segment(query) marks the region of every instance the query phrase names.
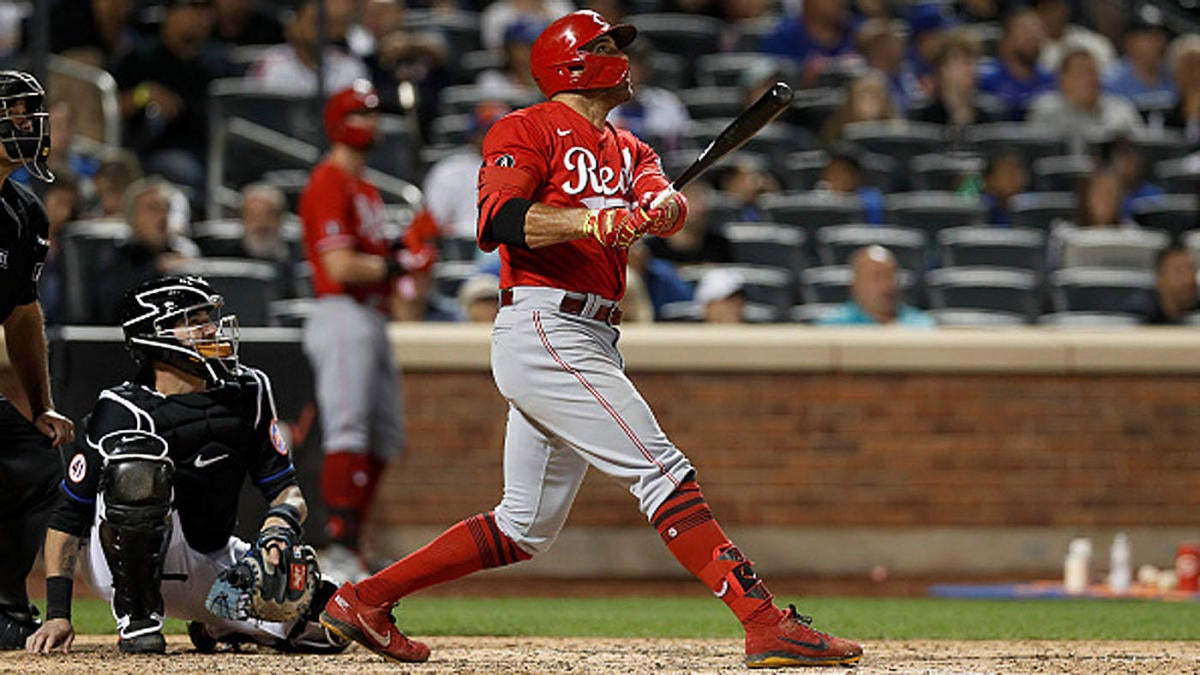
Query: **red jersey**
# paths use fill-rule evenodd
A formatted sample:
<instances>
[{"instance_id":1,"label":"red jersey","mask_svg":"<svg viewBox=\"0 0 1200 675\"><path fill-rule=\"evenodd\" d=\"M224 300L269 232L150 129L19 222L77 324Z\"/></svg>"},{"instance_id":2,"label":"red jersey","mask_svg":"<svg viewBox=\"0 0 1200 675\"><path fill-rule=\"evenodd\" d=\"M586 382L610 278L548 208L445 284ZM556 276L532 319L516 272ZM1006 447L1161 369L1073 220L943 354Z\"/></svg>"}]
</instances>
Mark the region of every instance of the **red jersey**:
<instances>
[{"instance_id":1,"label":"red jersey","mask_svg":"<svg viewBox=\"0 0 1200 675\"><path fill-rule=\"evenodd\" d=\"M390 255L390 243L385 234L385 212L383 202L376 188L368 182L325 160L315 167L300 200L299 211L303 224L306 255L312 267L314 291L317 297L328 295L346 295L385 313L389 311L387 299L392 289L386 279L376 283L345 287L331 279L321 260L320 253L331 249L348 248L358 252L382 256Z\"/></svg>"},{"instance_id":2,"label":"red jersey","mask_svg":"<svg viewBox=\"0 0 1200 675\"><path fill-rule=\"evenodd\" d=\"M491 219L505 202L516 197L556 207L586 208L633 207L642 193L665 189L670 182L663 173L656 153L631 133L608 124L601 130L562 102L550 101L511 113L496 123L485 137L479 180L479 246L487 252L501 246L501 287L524 286L544 286L585 293L594 293L615 301L624 293L627 254L625 250L607 247L588 237L533 250L497 243L487 236Z\"/></svg>"}]
</instances>

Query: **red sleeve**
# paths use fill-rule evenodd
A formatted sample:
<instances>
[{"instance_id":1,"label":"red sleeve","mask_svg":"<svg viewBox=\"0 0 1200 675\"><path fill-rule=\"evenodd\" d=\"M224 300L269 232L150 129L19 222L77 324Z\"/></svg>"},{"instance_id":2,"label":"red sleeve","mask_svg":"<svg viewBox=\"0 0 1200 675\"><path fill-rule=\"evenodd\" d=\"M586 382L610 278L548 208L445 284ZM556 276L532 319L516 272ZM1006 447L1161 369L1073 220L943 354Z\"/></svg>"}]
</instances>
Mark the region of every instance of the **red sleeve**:
<instances>
[{"instance_id":1,"label":"red sleeve","mask_svg":"<svg viewBox=\"0 0 1200 675\"><path fill-rule=\"evenodd\" d=\"M356 245L357 239L354 224L350 217L352 210L351 198L346 185L335 172L319 167L313 174L300 206L300 214L313 248L317 253L336 248L350 248Z\"/></svg>"},{"instance_id":2,"label":"red sleeve","mask_svg":"<svg viewBox=\"0 0 1200 675\"><path fill-rule=\"evenodd\" d=\"M548 154L552 144L536 126L535 121L524 115L510 114L496 123L486 135L482 151L483 159L478 178L478 202L479 212L477 238L480 248L485 251L497 249L498 243L490 238L491 222L499 208L511 198L532 199L537 189L548 178L550 161Z\"/></svg>"},{"instance_id":3,"label":"red sleeve","mask_svg":"<svg viewBox=\"0 0 1200 675\"><path fill-rule=\"evenodd\" d=\"M648 192L658 192L666 189L672 181L664 174L659 156L649 145L627 132L621 132L627 134L633 145L633 188L635 200Z\"/></svg>"}]
</instances>

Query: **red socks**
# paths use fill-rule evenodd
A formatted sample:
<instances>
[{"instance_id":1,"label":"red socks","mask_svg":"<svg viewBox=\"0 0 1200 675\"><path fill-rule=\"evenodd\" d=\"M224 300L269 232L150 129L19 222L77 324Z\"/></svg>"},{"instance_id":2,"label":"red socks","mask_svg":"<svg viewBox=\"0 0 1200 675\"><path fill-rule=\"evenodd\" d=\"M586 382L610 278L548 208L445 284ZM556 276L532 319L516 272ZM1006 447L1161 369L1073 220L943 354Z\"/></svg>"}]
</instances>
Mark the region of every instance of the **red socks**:
<instances>
[{"instance_id":1,"label":"red socks","mask_svg":"<svg viewBox=\"0 0 1200 675\"><path fill-rule=\"evenodd\" d=\"M322 497L329 511L326 532L332 540L358 552L361 527L386 464L383 460L365 453L338 451L325 454L321 475L321 487Z\"/></svg>"},{"instance_id":2,"label":"red socks","mask_svg":"<svg viewBox=\"0 0 1200 675\"><path fill-rule=\"evenodd\" d=\"M727 604L740 621L777 620L780 611L773 605L773 596L754 572L752 565L729 540L715 519L696 481L690 480L681 484L653 515L652 522L670 551L685 568L704 583Z\"/></svg>"},{"instance_id":3,"label":"red socks","mask_svg":"<svg viewBox=\"0 0 1200 675\"><path fill-rule=\"evenodd\" d=\"M480 570L503 566L530 559L531 555L521 550L498 529L493 513L489 512L463 520L451 527L430 543L355 586L356 593L363 601L376 606L388 605L402 597L424 588L456 579Z\"/></svg>"}]
</instances>

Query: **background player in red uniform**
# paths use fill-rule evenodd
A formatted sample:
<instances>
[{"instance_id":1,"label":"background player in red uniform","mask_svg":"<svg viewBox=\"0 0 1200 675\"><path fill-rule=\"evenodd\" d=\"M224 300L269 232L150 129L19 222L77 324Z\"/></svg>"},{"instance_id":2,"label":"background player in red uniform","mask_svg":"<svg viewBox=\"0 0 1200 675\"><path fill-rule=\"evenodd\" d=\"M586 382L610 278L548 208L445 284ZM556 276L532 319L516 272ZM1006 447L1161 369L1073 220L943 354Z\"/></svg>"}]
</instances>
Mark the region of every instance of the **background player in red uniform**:
<instances>
[{"instance_id":1,"label":"background player in red uniform","mask_svg":"<svg viewBox=\"0 0 1200 675\"><path fill-rule=\"evenodd\" d=\"M324 109L324 126L332 148L314 169L300 201L306 256L312 267L316 305L304 328L304 348L313 369L325 454L321 475L321 493L329 512L327 533L333 543L321 553L321 568L329 577L355 581L368 575L361 556L360 531L379 479L389 458L402 450L404 437L400 374L392 360L386 332L394 292L400 283L413 283L411 272L427 270L434 258L428 249L413 251L390 240L386 231L384 204L376 187L363 178L367 155L377 138L379 98L369 81L362 80L330 97Z\"/></svg>"},{"instance_id":2,"label":"background player in red uniform","mask_svg":"<svg viewBox=\"0 0 1200 675\"><path fill-rule=\"evenodd\" d=\"M492 368L497 387L510 404L505 449L503 498L495 510L459 522L426 546L357 585L344 584L327 605L320 621L329 629L391 659L416 662L428 658L429 648L400 634L390 612L397 599L422 588L486 568L516 563L549 548L561 528L588 467L594 466L628 488L676 558L728 605L745 627L746 665L758 667L855 663L861 656L861 646L813 629L810 618L778 608L750 562L726 536L712 515L686 456L664 435L649 407L623 372L623 360L616 346L628 246L645 233L671 235L683 225L687 200L670 191L659 208L648 208L669 185L652 148L604 121L611 109L631 97L628 60L620 50L637 35L633 26L611 25L594 12L580 10L552 23L533 46L532 71L548 101L513 113L498 122L486 137L479 179L479 246L502 251L501 309L493 330Z\"/></svg>"}]
</instances>

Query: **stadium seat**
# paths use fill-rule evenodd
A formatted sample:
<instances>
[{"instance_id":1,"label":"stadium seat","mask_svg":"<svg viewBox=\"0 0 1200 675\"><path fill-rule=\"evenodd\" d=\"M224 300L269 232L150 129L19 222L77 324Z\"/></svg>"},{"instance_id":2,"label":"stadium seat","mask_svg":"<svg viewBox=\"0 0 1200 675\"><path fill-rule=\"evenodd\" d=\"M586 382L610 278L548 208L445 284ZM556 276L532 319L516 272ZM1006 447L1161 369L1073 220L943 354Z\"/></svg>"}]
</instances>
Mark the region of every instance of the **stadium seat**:
<instances>
[{"instance_id":1,"label":"stadium seat","mask_svg":"<svg viewBox=\"0 0 1200 675\"><path fill-rule=\"evenodd\" d=\"M477 12L455 9L440 8L425 10L415 8L407 10L404 18L405 28L411 31L431 32L444 36L452 54L465 54L481 49L480 26L480 16Z\"/></svg>"},{"instance_id":2,"label":"stadium seat","mask_svg":"<svg viewBox=\"0 0 1200 675\"><path fill-rule=\"evenodd\" d=\"M312 145L320 146L324 141L320 107L315 104L312 96L269 90L252 80L240 78L219 78L209 84L208 99L210 121L225 120L240 118Z\"/></svg>"},{"instance_id":3,"label":"stadium seat","mask_svg":"<svg viewBox=\"0 0 1200 675\"><path fill-rule=\"evenodd\" d=\"M1050 275L1050 288L1055 312L1121 312L1132 298L1153 288L1155 283L1155 276L1153 271L1081 267L1058 270Z\"/></svg>"},{"instance_id":4,"label":"stadium seat","mask_svg":"<svg viewBox=\"0 0 1200 675\"><path fill-rule=\"evenodd\" d=\"M811 267L802 271L800 281L801 297L805 305L840 304L850 299L850 290L853 280L853 270L847 265ZM906 270L900 269L897 275L899 284L906 294L913 286L914 276Z\"/></svg>"},{"instance_id":5,"label":"stadium seat","mask_svg":"<svg viewBox=\"0 0 1200 675\"><path fill-rule=\"evenodd\" d=\"M828 116L846 101L846 94L843 88L837 87L824 87L822 88L800 89L794 91L794 97L788 112L784 113L784 118L804 128L812 133L818 133Z\"/></svg>"},{"instance_id":6,"label":"stadium seat","mask_svg":"<svg viewBox=\"0 0 1200 675\"><path fill-rule=\"evenodd\" d=\"M637 27L640 35L648 40L656 50L684 57L691 71L700 56L721 52L725 27L723 22L717 18L695 14L670 12L632 14L627 20ZM686 83L690 83L693 78L689 75Z\"/></svg>"},{"instance_id":7,"label":"stadium seat","mask_svg":"<svg viewBox=\"0 0 1200 675\"><path fill-rule=\"evenodd\" d=\"M931 307L937 309L965 309L1006 312L1022 316L1031 321L1038 312L1040 295L1037 275L1031 271L1002 268L972 267L948 267L931 271L926 274L926 289Z\"/></svg>"},{"instance_id":8,"label":"stadium seat","mask_svg":"<svg viewBox=\"0 0 1200 675\"><path fill-rule=\"evenodd\" d=\"M924 272L927 240L924 232L911 228L863 225L837 225L820 228L816 234L818 257L822 265L829 266L847 265L853 252L864 246L876 244L886 247L895 255L899 266L919 276Z\"/></svg>"},{"instance_id":9,"label":"stadium seat","mask_svg":"<svg viewBox=\"0 0 1200 675\"><path fill-rule=\"evenodd\" d=\"M1055 220L1073 222L1076 216L1076 195L1072 192L1030 192L1016 195L1012 199L1010 206L1012 226L1048 231Z\"/></svg>"},{"instance_id":10,"label":"stadium seat","mask_svg":"<svg viewBox=\"0 0 1200 675\"><path fill-rule=\"evenodd\" d=\"M1061 156L1038 158L1032 164L1032 190L1039 192L1070 192L1075 190L1078 182L1089 175L1094 171L1096 162L1090 155L1065 155Z\"/></svg>"},{"instance_id":11,"label":"stadium seat","mask_svg":"<svg viewBox=\"0 0 1200 675\"><path fill-rule=\"evenodd\" d=\"M685 88L688 82L690 62L685 58L681 56L660 51L652 51L647 58L647 83L656 86L675 91Z\"/></svg>"},{"instance_id":12,"label":"stadium seat","mask_svg":"<svg viewBox=\"0 0 1200 675\"><path fill-rule=\"evenodd\" d=\"M1044 314L1038 317L1037 321L1038 325L1056 328L1109 329L1116 328L1130 328L1140 326L1141 322L1139 318L1131 314L1118 312L1082 311L1064 311Z\"/></svg>"},{"instance_id":13,"label":"stadium seat","mask_svg":"<svg viewBox=\"0 0 1200 675\"><path fill-rule=\"evenodd\" d=\"M540 95L535 93L523 94L516 94L502 97L497 95L495 91L482 88L473 84L448 86L441 90L438 100L439 112L443 115L471 114L477 105L481 103L500 100L515 109L522 108L543 100Z\"/></svg>"},{"instance_id":14,"label":"stadium seat","mask_svg":"<svg viewBox=\"0 0 1200 675\"><path fill-rule=\"evenodd\" d=\"M811 324L816 324L838 312L842 308L842 303L816 303L812 304L807 304L797 305L791 308L788 313L788 318L792 323Z\"/></svg>"},{"instance_id":15,"label":"stadium seat","mask_svg":"<svg viewBox=\"0 0 1200 675\"><path fill-rule=\"evenodd\" d=\"M444 115L437 116L432 120L430 128L430 143L437 146L462 146L470 142L471 115L463 113L462 114Z\"/></svg>"},{"instance_id":16,"label":"stadium seat","mask_svg":"<svg viewBox=\"0 0 1200 675\"><path fill-rule=\"evenodd\" d=\"M889 120L887 121L859 122L846 125L843 135L844 140L856 144L870 152L884 155L893 159L901 170L908 167L912 157L940 152L946 150L947 140L945 128L941 125L901 120Z\"/></svg>"},{"instance_id":17,"label":"stadium seat","mask_svg":"<svg viewBox=\"0 0 1200 675\"><path fill-rule=\"evenodd\" d=\"M432 272L434 292L442 297L457 302L458 289L466 280L478 273L478 267L474 262L460 261L439 261L433 265Z\"/></svg>"},{"instance_id":18,"label":"stadium seat","mask_svg":"<svg viewBox=\"0 0 1200 675\"><path fill-rule=\"evenodd\" d=\"M724 123L740 114L744 108L743 101L743 92L740 87L732 86L721 87L711 86L685 89L676 92L680 100L684 105L693 121L702 120L720 119Z\"/></svg>"},{"instance_id":19,"label":"stadium seat","mask_svg":"<svg viewBox=\"0 0 1200 675\"><path fill-rule=\"evenodd\" d=\"M733 52L753 52L758 51L762 40L773 31L782 17L778 14L769 13L739 21L734 26L735 34L733 41Z\"/></svg>"},{"instance_id":20,"label":"stadium seat","mask_svg":"<svg viewBox=\"0 0 1200 675\"><path fill-rule=\"evenodd\" d=\"M1173 236L1177 236L1186 231L1200 227L1200 201L1196 194L1166 194L1135 199L1132 206L1134 218L1142 227L1164 231Z\"/></svg>"},{"instance_id":21,"label":"stadium seat","mask_svg":"<svg viewBox=\"0 0 1200 675\"><path fill-rule=\"evenodd\" d=\"M1184 194L1193 193L1200 193L1200 157L1192 157L1161 161L1154 165L1154 174L1157 179L1157 183L1167 192Z\"/></svg>"},{"instance_id":22,"label":"stadium seat","mask_svg":"<svg viewBox=\"0 0 1200 675\"><path fill-rule=\"evenodd\" d=\"M207 257L235 257L241 254L242 249L241 242L243 231L242 223L238 220L209 220L197 222L191 225L191 238L200 249L202 254Z\"/></svg>"},{"instance_id":23,"label":"stadium seat","mask_svg":"<svg viewBox=\"0 0 1200 675\"><path fill-rule=\"evenodd\" d=\"M783 177L786 189L790 191L813 190L830 158L825 150L803 150L789 153L783 160ZM862 167L862 182L864 186L876 188L885 193L890 192L894 183L895 162L885 156L863 152L858 156Z\"/></svg>"},{"instance_id":24,"label":"stadium seat","mask_svg":"<svg viewBox=\"0 0 1200 675\"><path fill-rule=\"evenodd\" d=\"M1182 243L1191 253L1194 260L1200 265L1200 229L1185 232L1180 238Z\"/></svg>"},{"instance_id":25,"label":"stadium seat","mask_svg":"<svg viewBox=\"0 0 1200 675\"><path fill-rule=\"evenodd\" d=\"M734 263L776 268L784 270L796 278L805 266L805 232L795 227L766 222L733 222L725 224L724 235L729 242L732 259Z\"/></svg>"},{"instance_id":26,"label":"stadium seat","mask_svg":"<svg viewBox=\"0 0 1200 675\"><path fill-rule=\"evenodd\" d=\"M270 326L299 328L303 327L305 321L314 308L316 300L310 298L274 300L268 304L268 320Z\"/></svg>"},{"instance_id":27,"label":"stadium seat","mask_svg":"<svg viewBox=\"0 0 1200 675\"><path fill-rule=\"evenodd\" d=\"M910 164L912 187L919 191L954 191L960 188L965 180L983 175L984 161L980 156L968 153L933 153L918 155L912 158Z\"/></svg>"},{"instance_id":28,"label":"stadium seat","mask_svg":"<svg viewBox=\"0 0 1200 675\"><path fill-rule=\"evenodd\" d=\"M1189 142L1181 131L1172 129L1147 129L1133 136L1146 167L1153 166L1159 162L1183 158L1194 150L1195 146Z\"/></svg>"},{"instance_id":29,"label":"stadium seat","mask_svg":"<svg viewBox=\"0 0 1200 675\"><path fill-rule=\"evenodd\" d=\"M754 68L770 67L782 74L785 81L796 81L797 69L795 62L789 59L753 51L704 54L695 61L695 77L697 84L703 87L740 87L740 81L744 73Z\"/></svg>"},{"instance_id":30,"label":"stadium seat","mask_svg":"<svg viewBox=\"0 0 1200 675\"><path fill-rule=\"evenodd\" d=\"M379 121L379 131L378 140L367 156L367 166L387 174L412 182L418 179L416 168L418 159L415 150L420 144L414 118L397 115L381 115Z\"/></svg>"},{"instance_id":31,"label":"stadium seat","mask_svg":"<svg viewBox=\"0 0 1200 675\"><path fill-rule=\"evenodd\" d=\"M1059 234L1063 242L1061 267L1065 268L1082 267L1100 267L1147 270L1154 271L1157 254L1169 244L1170 238L1165 232L1130 228L1064 228Z\"/></svg>"},{"instance_id":32,"label":"stadium seat","mask_svg":"<svg viewBox=\"0 0 1200 675\"><path fill-rule=\"evenodd\" d=\"M729 194L718 191L711 191L707 195L708 226L720 231L724 224L742 220L739 216L740 206L737 201Z\"/></svg>"},{"instance_id":33,"label":"stadium seat","mask_svg":"<svg viewBox=\"0 0 1200 675\"><path fill-rule=\"evenodd\" d=\"M438 239L439 259L443 261L473 261L479 251L476 239L467 237L443 237Z\"/></svg>"},{"instance_id":34,"label":"stadium seat","mask_svg":"<svg viewBox=\"0 0 1200 675\"><path fill-rule=\"evenodd\" d=\"M864 222L866 215L865 208L859 196L823 191L787 192L764 194L757 203L772 221L804 229L811 240L818 228L834 225Z\"/></svg>"},{"instance_id":35,"label":"stadium seat","mask_svg":"<svg viewBox=\"0 0 1200 675\"><path fill-rule=\"evenodd\" d=\"M1003 328L1027 325L1030 319L1020 314L1012 312L969 309L933 309L928 312L934 319L938 326L947 327L998 328Z\"/></svg>"},{"instance_id":36,"label":"stadium seat","mask_svg":"<svg viewBox=\"0 0 1200 675\"><path fill-rule=\"evenodd\" d=\"M1067 140L1052 130L1043 127L1018 123L999 122L967 126L965 133L965 140L976 152L985 157L990 157L1002 151L1014 151L1022 156L1027 166L1039 158L1068 154L1069 149Z\"/></svg>"},{"instance_id":37,"label":"stadium seat","mask_svg":"<svg viewBox=\"0 0 1200 675\"><path fill-rule=\"evenodd\" d=\"M463 83L474 83L480 74L489 70L503 71L506 66L506 54L501 50L494 50L480 49L460 54L458 61L458 80Z\"/></svg>"},{"instance_id":38,"label":"stadium seat","mask_svg":"<svg viewBox=\"0 0 1200 675\"><path fill-rule=\"evenodd\" d=\"M121 219L97 219L68 222L64 227L59 239L63 280L63 300L65 321L69 324L93 324L99 317L96 312L97 302L101 299L96 296L95 283L102 271L99 267L103 260L103 254L122 244L129 237L129 226Z\"/></svg>"},{"instance_id":39,"label":"stadium seat","mask_svg":"<svg viewBox=\"0 0 1200 675\"><path fill-rule=\"evenodd\" d=\"M178 274L194 274L202 276L225 298L225 313L237 314L240 326L269 326L268 304L276 299L279 286L277 267L271 263L235 258L196 258L182 262L177 269Z\"/></svg>"},{"instance_id":40,"label":"stadium seat","mask_svg":"<svg viewBox=\"0 0 1200 675\"><path fill-rule=\"evenodd\" d=\"M943 229L968 225L983 224L986 219L986 210L979 200L948 191L924 191L922 192L894 193L886 196L884 201L885 221L892 224L922 230L931 236Z\"/></svg>"},{"instance_id":41,"label":"stadium seat","mask_svg":"<svg viewBox=\"0 0 1200 675\"><path fill-rule=\"evenodd\" d=\"M981 226L969 226L942 230L936 235L942 263L945 267L969 266L1005 267L1040 272L1045 267L1046 249L1046 236L1042 231L1023 228L1006 229Z\"/></svg>"},{"instance_id":42,"label":"stadium seat","mask_svg":"<svg viewBox=\"0 0 1200 675\"><path fill-rule=\"evenodd\" d=\"M665 303L659 307L658 318L657 320L665 322L702 322L704 319L704 311L702 306L695 302L690 300Z\"/></svg>"}]
</instances>

